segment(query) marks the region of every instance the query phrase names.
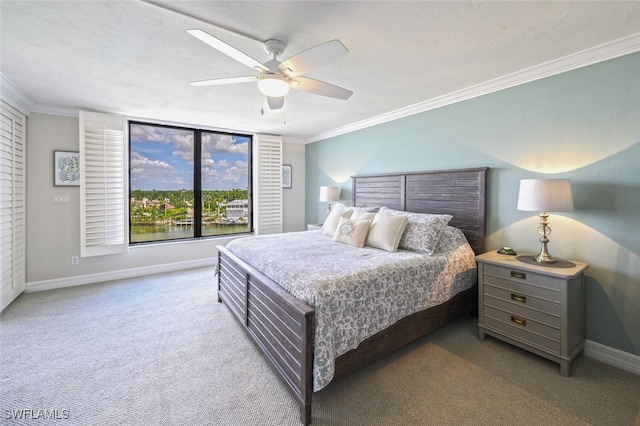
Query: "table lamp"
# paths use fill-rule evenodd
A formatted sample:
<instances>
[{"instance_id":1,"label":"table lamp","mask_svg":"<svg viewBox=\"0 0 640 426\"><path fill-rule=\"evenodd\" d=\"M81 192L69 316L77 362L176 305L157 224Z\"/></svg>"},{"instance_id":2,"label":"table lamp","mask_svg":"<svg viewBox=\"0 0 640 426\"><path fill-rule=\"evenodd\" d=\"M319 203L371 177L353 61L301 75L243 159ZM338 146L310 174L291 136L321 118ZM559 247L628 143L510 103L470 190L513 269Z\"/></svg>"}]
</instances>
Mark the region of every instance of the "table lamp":
<instances>
[{"instance_id":1,"label":"table lamp","mask_svg":"<svg viewBox=\"0 0 640 426\"><path fill-rule=\"evenodd\" d=\"M339 200L339 188L335 186L321 186L320 189L319 202L328 202L327 210L327 214L331 209L331 202Z\"/></svg>"},{"instance_id":2,"label":"table lamp","mask_svg":"<svg viewBox=\"0 0 640 426\"><path fill-rule=\"evenodd\" d=\"M538 232L540 236L541 248L539 253L535 258L536 262L543 264L554 264L557 260L550 255L547 248L547 244L549 241L548 235L551 233L551 229L548 225L549 212L556 212L573 211L573 203L570 180L568 179L522 179L520 183L518 202L517 209L523 211L540 211L540 218Z\"/></svg>"}]
</instances>

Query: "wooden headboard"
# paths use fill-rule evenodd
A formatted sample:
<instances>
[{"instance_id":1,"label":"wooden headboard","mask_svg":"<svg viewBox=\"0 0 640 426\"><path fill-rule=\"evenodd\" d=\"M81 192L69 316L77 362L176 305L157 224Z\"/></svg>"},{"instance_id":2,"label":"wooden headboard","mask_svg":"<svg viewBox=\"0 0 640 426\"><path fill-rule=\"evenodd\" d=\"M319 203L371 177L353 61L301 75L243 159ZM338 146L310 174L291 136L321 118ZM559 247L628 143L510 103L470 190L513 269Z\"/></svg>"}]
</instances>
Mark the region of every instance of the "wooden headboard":
<instances>
[{"instance_id":1,"label":"wooden headboard","mask_svg":"<svg viewBox=\"0 0 640 426\"><path fill-rule=\"evenodd\" d=\"M352 176L352 206L361 207L386 206L392 209L419 213L448 214L454 216L448 224L462 230L476 254L485 252L485 199L486 173L489 167L479 168L419 172L361 175Z\"/></svg>"}]
</instances>

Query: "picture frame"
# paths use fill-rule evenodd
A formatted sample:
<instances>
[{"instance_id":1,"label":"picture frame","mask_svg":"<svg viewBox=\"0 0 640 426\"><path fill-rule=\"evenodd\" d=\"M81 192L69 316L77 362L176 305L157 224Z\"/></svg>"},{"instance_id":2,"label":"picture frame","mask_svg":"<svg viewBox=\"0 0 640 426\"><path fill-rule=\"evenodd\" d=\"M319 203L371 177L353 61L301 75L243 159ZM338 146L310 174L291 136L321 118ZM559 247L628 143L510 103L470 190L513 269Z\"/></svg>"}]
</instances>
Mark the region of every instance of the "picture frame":
<instances>
[{"instance_id":1,"label":"picture frame","mask_svg":"<svg viewBox=\"0 0 640 426\"><path fill-rule=\"evenodd\" d=\"M282 167L282 187L285 188L292 188L292 166L290 165L283 164Z\"/></svg>"},{"instance_id":2,"label":"picture frame","mask_svg":"<svg viewBox=\"0 0 640 426\"><path fill-rule=\"evenodd\" d=\"M80 186L80 181L79 152L73 151L66 151L54 150L54 186Z\"/></svg>"}]
</instances>

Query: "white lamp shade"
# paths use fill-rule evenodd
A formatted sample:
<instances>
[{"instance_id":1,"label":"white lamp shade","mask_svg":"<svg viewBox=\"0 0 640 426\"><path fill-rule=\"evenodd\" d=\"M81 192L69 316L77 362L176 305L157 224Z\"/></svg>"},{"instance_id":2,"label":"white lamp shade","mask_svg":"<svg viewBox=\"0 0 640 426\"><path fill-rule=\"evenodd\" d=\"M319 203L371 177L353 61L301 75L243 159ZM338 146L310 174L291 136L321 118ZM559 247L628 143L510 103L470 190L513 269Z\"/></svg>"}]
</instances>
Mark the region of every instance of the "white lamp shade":
<instances>
[{"instance_id":1,"label":"white lamp shade","mask_svg":"<svg viewBox=\"0 0 640 426\"><path fill-rule=\"evenodd\" d=\"M520 181L520 185L517 209L524 211L557 212L574 211L570 180L568 179L524 179Z\"/></svg>"},{"instance_id":2,"label":"white lamp shade","mask_svg":"<svg viewBox=\"0 0 640 426\"><path fill-rule=\"evenodd\" d=\"M339 188L335 186L321 186L320 189L319 202L331 202L339 200Z\"/></svg>"},{"instance_id":3,"label":"white lamp shade","mask_svg":"<svg viewBox=\"0 0 640 426\"><path fill-rule=\"evenodd\" d=\"M271 97L281 97L285 95L289 92L290 87L288 83L285 78L279 75L275 74L265 74L258 82L258 86L260 91L265 95Z\"/></svg>"}]
</instances>

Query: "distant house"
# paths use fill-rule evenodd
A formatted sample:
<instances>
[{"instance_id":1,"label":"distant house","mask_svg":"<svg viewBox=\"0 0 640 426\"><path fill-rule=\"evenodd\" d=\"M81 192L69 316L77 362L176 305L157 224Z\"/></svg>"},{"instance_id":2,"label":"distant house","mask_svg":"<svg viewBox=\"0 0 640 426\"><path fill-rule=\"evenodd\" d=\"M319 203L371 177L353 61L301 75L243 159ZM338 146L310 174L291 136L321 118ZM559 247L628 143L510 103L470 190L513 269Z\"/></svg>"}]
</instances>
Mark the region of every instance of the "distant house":
<instances>
[{"instance_id":1,"label":"distant house","mask_svg":"<svg viewBox=\"0 0 640 426\"><path fill-rule=\"evenodd\" d=\"M231 219L246 218L248 217L248 199L242 200L234 200L226 204L226 212L227 218Z\"/></svg>"}]
</instances>

